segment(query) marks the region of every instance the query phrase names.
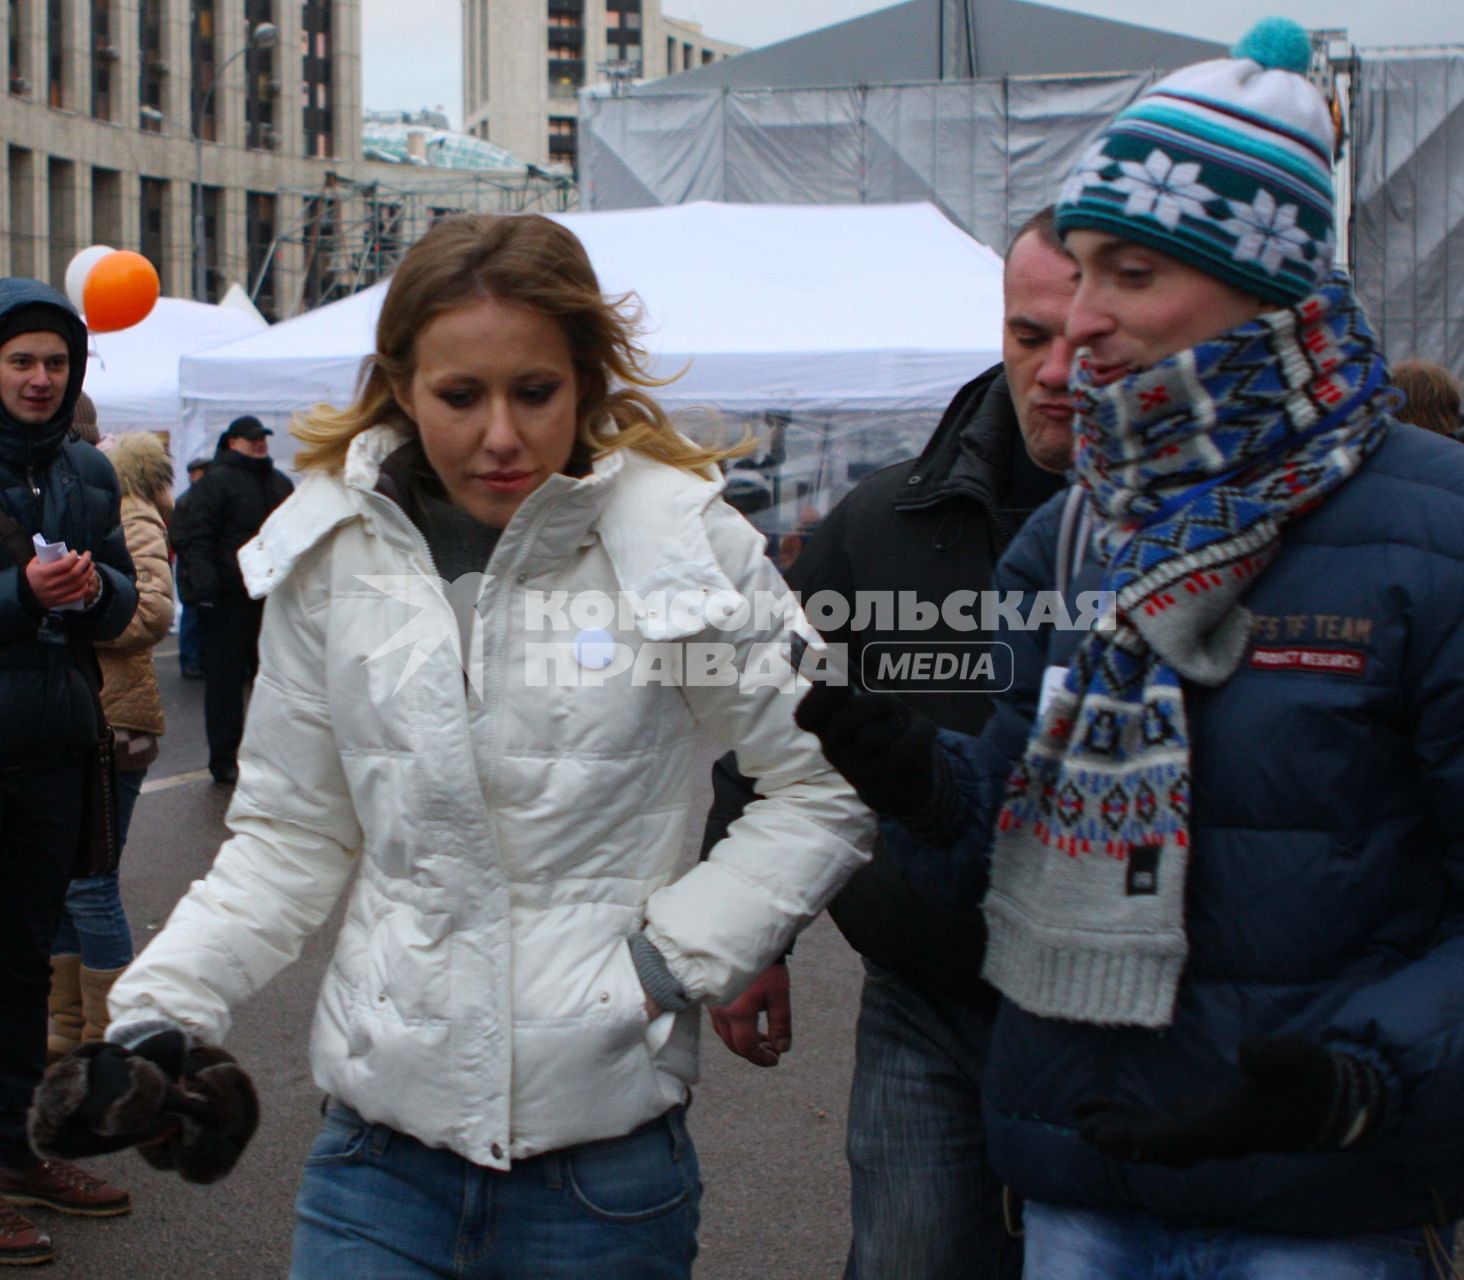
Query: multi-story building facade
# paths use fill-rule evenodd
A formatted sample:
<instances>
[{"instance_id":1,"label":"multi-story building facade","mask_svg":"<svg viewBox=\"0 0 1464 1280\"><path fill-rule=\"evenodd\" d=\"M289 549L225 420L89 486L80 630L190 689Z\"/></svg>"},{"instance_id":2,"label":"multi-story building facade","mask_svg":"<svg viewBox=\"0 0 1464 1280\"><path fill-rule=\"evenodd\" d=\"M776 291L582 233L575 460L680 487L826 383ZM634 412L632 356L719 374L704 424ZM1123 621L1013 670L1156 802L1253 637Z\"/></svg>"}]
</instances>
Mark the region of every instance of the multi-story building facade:
<instances>
[{"instance_id":1,"label":"multi-story building facade","mask_svg":"<svg viewBox=\"0 0 1464 1280\"><path fill-rule=\"evenodd\" d=\"M0 12L7 62L7 91L0 94L0 274L36 276L60 287L71 256L94 242L138 250L155 263L167 294L194 297L196 274L214 301L236 280L271 319L293 314L385 275L430 220L459 208L533 208L549 188L523 171L498 175L455 175L436 169L362 161L360 0L7 0ZM263 23L273 28L274 42L251 40ZM198 273L194 249L200 229L204 261Z\"/></svg>"},{"instance_id":2,"label":"multi-story building facade","mask_svg":"<svg viewBox=\"0 0 1464 1280\"><path fill-rule=\"evenodd\" d=\"M498 143L533 164L574 163L577 151L578 92L583 86L623 79L656 79L743 52L741 47L706 37L698 24L663 15L660 0L463 0L463 59L464 129L472 135Z\"/></svg>"}]
</instances>

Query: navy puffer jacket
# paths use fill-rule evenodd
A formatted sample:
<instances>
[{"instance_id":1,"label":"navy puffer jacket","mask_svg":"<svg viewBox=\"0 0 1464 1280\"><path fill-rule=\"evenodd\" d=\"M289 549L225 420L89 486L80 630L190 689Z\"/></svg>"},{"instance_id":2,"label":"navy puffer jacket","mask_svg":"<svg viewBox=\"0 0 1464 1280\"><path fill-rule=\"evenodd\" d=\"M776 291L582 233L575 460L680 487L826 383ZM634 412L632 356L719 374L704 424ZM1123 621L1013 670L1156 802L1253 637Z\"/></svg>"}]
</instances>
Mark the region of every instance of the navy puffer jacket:
<instances>
[{"instance_id":1,"label":"navy puffer jacket","mask_svg":"<svg viewBox=\"0 0 1464 1280\"><path fill-rule=\"evenodd\" d=\"M104 587L92 609L48 621L9 555L0 548L0 767L19 764L34 768L53 767L75 759L96 741L97 728L93 698L59 627L71 628L87 640L111 640L125 629L136 607L135 573L121 528L119 487L109 461L90 444L65 439L86 367L86 329L65 298L37 280L0 279L0 319L19 307L45 304L61 312L71 359L71 375L61 409L49 423L32 426L13 420L0 404L0 507L30 534L41 532L48 541L64 541L72 551L90 550Z\"/></svg>"},{"instance_id":2,"label":"navy puffer jacket","mask_svg":"<svg viewBox=\"0 0 1464 1280\"><path fill-rule=\"evenodd\" d=\"M1190 949L1173 1025L1160 1031L1039 1019L1003 999L984 1084L989 1147L999 1173L1022 1196L1061 1205L1143 1210L1176 1222L1337 1235L1457 1219L1464 1211L1464 450L1455 441L1396 424L1377 453L1316 511L1286 528L1281 550L1244 599L1257 620L1250 650L1238 671L1219 689L1184 684L1192 741L1193 807L1185 921ZM1093 1095L1165 1111L1238 1085L1237 1048L1247 1036L1284 1034L1348 1046L1381 1067L1393 1095L1390 1124L1361 1147L1340 1152L1260 1155L1175 1170L1110 1160L1077 1137L1073 1108ZM1024 750L1045 666L1066 666L1079 634L1011 631L1017 681L980 738L942 735L971 823L956 850L932 850L885 824L892 851L932 897L968 900L982 892L991 827L1008 771ZM1054 586L1061 495L1028 522L997 569L1001 590L1036 591ZM1071 594L1098 589L1100 574L1091 566L1072 582Z\"/></svg>"}]
</instances>

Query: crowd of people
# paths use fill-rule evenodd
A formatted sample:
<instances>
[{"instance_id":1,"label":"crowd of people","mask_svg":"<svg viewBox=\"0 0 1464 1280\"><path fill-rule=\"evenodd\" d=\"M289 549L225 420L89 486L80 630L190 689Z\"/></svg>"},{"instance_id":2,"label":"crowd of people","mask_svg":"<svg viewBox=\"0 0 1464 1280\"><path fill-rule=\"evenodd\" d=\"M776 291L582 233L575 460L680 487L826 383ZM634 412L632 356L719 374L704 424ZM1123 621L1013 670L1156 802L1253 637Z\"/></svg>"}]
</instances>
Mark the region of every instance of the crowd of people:
<instances>
[{"instance_id":1,"label":"crowd of people","mask_svg":"<svg viewBox=\"0 0 1464 1280\"><path fill-rule=\"evenodd\" d=\"M959 390L920 456L867 477L775 566L764 538L722 496L723 470L747 449L692 444L667 419L625 306L606 299L580 242L557 222L532 216L446 218L408 251L390 284L356 400L297 423L296 489L271 461L269 428L247 415L231 424L174 509L172 463L157 437L83 440L86 328L62 295L33 280L0 280L0 1265L48 1262L53 1243L23 1210L125 1214L128 1192L73 1162L134 1146L155 1168L206 1184L234 1169L260 1120L249 1067L223 1048L235 1010L291 961L349 894L310 1034L309 1067L328 1101L297 1194L294 1280L483 1277L676 1280L692 1274L703 1185L686 1117L703 1006L728 1050L764 1068L791 1052L793 940L825 907L864 965L847 1136L853 1233L845 1280L1414 1279L1445 1275L1464 1195L1464 476L1457 378L1419 359L1389 366L1335 256L1335 114L1310 79L1306 33L1269 21L1223 58L1172 73L1112 121L1006 247L1002 361ZM168 537L177 554L184 674L203 672L210 775L232 791L226 843L147 948L134 958L117 873L132 811L165 727L151 651L174 617ZM879 654L911 645L931 654L978 648L996 665L962 683L888 688ZM820 635L787 593L902 604L852 609ZM383 661L408 622L448 638ZM698 809L706 744L720 752L711 814ZM716 648L735 678L694 678L692 654ZM677 679L632 679L675 650Z\"/></svg>"}]
</instances>

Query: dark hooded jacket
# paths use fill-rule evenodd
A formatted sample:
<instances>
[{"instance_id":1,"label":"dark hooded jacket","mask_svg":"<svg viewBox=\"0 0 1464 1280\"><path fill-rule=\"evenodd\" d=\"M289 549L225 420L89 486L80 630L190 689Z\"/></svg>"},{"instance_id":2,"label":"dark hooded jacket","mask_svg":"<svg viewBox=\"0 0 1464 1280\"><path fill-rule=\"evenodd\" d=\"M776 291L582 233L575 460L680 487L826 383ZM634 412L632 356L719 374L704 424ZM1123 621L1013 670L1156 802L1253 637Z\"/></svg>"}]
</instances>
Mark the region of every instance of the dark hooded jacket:
<instances>
[{"instance_id":1,"label":"dark hooded jacket","mask_svg":"<svg viewBox=\"0 0 1464 1280\"><path fill-rule=\"evenodd\" d=\"M187 605L209 605L224 600L246 600L248 596L237 560L238 549L255 536L271 512L294 490L290 479L276 469L270 457L256 458L232 449L222 440L206 474L188 490L175 513L171 535L178 557L180 596Z\"/></svg>"},{"instance_id":2,"label":"dark hooded jacket","mask_svg":"<svg viewBox=\"0 0 1464 1280\"><path fill-rule=\"evenodd\" d=\"M987 590L999 557L1029 514L1062 486L1061 478L1037 469L1026 453L1004 371L997 365L958 391L920 457L885 468L862 481L818 527L786 577L807 603L819 591L835 591L853 606L858 593L878 592L891 600L912 595L935 609L935 625L917 630L903 624L898 607L884 625L853 627L858 617L824 633L827 640L848 645L850 673L859 681L871 643L964 644L990 639L978 631L956 629L940 612L941 603L956 592ZM917 986L972 1004L994 1004L995 994L979 980L985 927L978 909L942 912L920 899L877 845L874 856L833 901L829 912L855 950ZM910 705L946 728L974 734L991 712L991 697L985 692L952 692L949 684L904 694ZM719 763L714 780L717 798L708 826L708 841L718 838L753 794L752 783L736 774L730 757Z\"/></svg>"},{"instance_id":3,"label":"dark hooded jacket","mask_svg":"<svg viewBox=\"0 0 1464 1280\"><path fill-rule=\"evenodd\" d=\"M121 528L119 489L110 464L94 446L67 438L86 369L87 334L83 322L62 294L33 279L0 279L0 321L18 308L45 305L61 313L70 355L70 376L61 408L49 422L34 426L15 421L0 404L0 507L27 531L77 551L90 551L102 583L101 596L87 611L47 616L9 555L0 550L0 767L17 764L40 767L63 764L95 742L97 725L91 691L64 638L67 629L90 641L112 639L125 629L137 605L134 570Z\"/></svg>"}]
</instances>

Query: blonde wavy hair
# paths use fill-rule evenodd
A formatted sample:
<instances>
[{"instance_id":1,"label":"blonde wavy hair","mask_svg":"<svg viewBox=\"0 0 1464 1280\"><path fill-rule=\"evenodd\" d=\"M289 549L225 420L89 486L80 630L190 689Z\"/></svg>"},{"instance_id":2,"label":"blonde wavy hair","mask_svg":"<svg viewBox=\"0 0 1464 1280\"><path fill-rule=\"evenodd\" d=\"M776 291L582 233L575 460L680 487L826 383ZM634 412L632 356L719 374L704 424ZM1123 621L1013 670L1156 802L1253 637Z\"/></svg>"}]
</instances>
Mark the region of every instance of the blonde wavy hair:
<instances>
[{"instance_id":1,"label":"blonde wavy hair","mask_svg":"<svg viewBox=\"0 0 1464 1280\"><path fill-rule=\"evenodd\" d=\"M390 423L414 435L417 428L394 396L393 385L407 385L413 376L416 337L437 316L485 296L530 307L557 321L565 336L576 375L576 453L594 459L628 448L681 469L709 476L720 461L746 452L746 442L729 449L703 448L679 434L649 390L670 382L647 372L647 354L638 341L639 312L632 295L606 299L583 245L568 229L540 215L456 215L439 222L408 250L392 279L377 323L375 351L364 364L353 403L343 410L320 404L290 428L302 445L294 460L297 469L341 470L352 439L371 427Z\"/></svg>"}]
</instances>

